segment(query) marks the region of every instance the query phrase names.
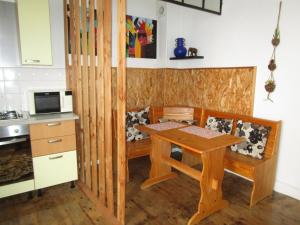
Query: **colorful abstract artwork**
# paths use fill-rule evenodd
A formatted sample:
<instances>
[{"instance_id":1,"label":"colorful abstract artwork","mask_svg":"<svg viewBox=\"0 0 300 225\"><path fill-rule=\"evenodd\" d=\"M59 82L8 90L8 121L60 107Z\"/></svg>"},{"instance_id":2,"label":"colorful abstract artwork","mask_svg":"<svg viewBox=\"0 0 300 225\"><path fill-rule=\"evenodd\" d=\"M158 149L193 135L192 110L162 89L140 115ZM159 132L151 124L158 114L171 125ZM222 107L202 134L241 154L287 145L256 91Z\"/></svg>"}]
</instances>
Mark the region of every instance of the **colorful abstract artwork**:
<instances>
[{"instance_id":1,"label":"colorful abstract artwork","mask_svg":"<svg viewBox=\"0 0 300 225\"><path fill-rule=\"evenodd\" d=\"M87 6L86 13L86 29L87 47L87 53L89 56L90 52L90 29L90 10ZM71 48L71 42L70 23L71 19L70 12L70 7L68 3L67 8L67 14L68 32L68 51L70 55L72 51ZM97 28L98 24L97 17L97 12L98 11L94 10L94 24L95 42L95 55L97 55ZM82 18L82 8L81 6L79 11L80 15L80 20L79 20L81 24L80 25L80 50L81 54L83 54L82 47L83 37Z\"/></svg>"},{"instance_id":2,"label":"colorful abstract artwork","mask_svg":"<svg viewBox=\"0 0 300 225\"><path fill-rule=\"evenodd\" d=\"M155 20L127 15L126 18L127 35L126 40L126 53L127 57L134 58L152 58L152 59L156 58L157 38L157 21Z\"/></svg>"}]
</instances>

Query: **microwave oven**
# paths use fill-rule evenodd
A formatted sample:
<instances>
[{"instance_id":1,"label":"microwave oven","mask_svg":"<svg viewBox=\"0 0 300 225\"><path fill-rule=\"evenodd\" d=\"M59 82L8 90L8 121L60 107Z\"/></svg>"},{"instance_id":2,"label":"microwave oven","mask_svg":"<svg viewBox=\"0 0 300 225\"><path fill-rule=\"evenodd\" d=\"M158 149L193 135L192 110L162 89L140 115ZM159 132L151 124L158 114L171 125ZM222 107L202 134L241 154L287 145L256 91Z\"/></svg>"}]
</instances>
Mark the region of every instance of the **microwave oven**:
<instances>
[{"instance_id":1,"label":"microwave oven","mask_svg":"<svg viewBox=\"0 0 300 225\"><path fill-rule=\"evenodd\" d=\"M49 91L29 91L28 94L29 111L30 115L40 114L59 113L68 112L72 112L73 108L72 91L68 90L53 90Z\"/></svg>"}]
</instances>

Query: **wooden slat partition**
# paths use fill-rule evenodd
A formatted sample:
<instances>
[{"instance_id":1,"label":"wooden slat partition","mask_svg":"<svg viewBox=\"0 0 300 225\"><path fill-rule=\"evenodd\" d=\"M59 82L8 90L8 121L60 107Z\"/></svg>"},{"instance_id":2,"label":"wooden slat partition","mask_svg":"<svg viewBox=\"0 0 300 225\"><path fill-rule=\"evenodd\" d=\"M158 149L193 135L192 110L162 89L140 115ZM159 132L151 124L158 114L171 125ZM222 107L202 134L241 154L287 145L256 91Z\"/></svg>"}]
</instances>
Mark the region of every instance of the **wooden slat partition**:
<instances>
[{"instance_id":1,"label":"wooden slat partition","mask_svg":"<svg viewBox=\"0 0 300 225\"><path fill-rule=\"evenodd\" d=\"M111 37L112 5L111 0L64 0L65 16L66 47L71 43L71 60L69 60L69 53L66 49L66 58L68 81L68 87L73 91L74 105L74 110L79 116L79 121L76 127L77 132L77 142L80 170L80 181L79 186L97 206L105 217L110 218L111 224L115 224L120 211L123 216L125 213L125 204L118 204L116 212L114 209L114 183L112 166L112 100L111 45ZM118 193L124 198L125 194L125 182ZM68 13L70 22L70 31L68 36L67 32L68 23ZM125 53L121 57L125 62ZM124 218L119 220L124 224ZM122 101L123 106L125 109L125 102ZM125 90L123 85L120 89ZM121 0L122 4L126 1ZM125 30L121 29L125 34Z\"/></svg>"},{"instance_id":2,"label":"wooden slat partition","mask_svg":"<svg viewBox=\"0 0 300 225\"><path fill-rule=\"evenodd\" d=\"M105 129L104 119L105 121L104 99L105 94L104 89L104 72L103 68L98 65L103 65L104 61L104 54L99 54L104 48L104 31L101 24L104 24L104 7L103 0L97 0L98 13L97 16L98 24L97 31L97 40L99 41L97 44L97 54L98 64L96 76L96 81L97 89L96 87L97 105L97 138L98 156L101 163L98 164L99 174L98 184L99 190L99 199L102 204L105 205L106 201L105 195L106 191L106 174L105 169L106 171L105 152L105 139L104 135Z\"/></svg>"},{"instance_id":3,"label":"wooden slat partition","mask_svg":"<svg viewBox=\"0 0 300 225\"><path fill-rule=\"evenodd\" d=\"M118 185L117 213L117 217L121 224L125 224L125 195L126 169L126 150L125 127L126 99L126 46L125 42L126 38L126 0L118 0L118 37L118 56L117 79L117 135L118 169Z\"/></svg>"}]
</instances>

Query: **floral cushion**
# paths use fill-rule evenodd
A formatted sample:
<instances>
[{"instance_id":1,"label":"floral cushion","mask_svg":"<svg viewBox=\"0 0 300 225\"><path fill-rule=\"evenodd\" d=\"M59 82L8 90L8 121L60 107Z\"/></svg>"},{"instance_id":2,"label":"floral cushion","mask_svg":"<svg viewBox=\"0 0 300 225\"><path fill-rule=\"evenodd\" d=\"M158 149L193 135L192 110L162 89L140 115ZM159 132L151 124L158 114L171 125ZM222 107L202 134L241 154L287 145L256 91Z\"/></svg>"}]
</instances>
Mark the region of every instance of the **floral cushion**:
<instances>
[{"instance_id":1,"label":"floral cushion","mask_svg":"<svg viewBox=\"0 0 300 225\"><path fill-rule=\"evenodd\" d=\"M162 118L160 118L157 120L161 123L165 122L172 121L183 123L185 123L189 125L197 125L198 121L196 120L173 120Z\"/></svg>"},{"instance_id":2,"label":"floral cushion","mask_svg":"<svg viewBox=\"0 0 300 225\"><path fill-rule=\"evenodd\" d=\"M209 116L207 119L206 123L205 128L207 128L211 130L217 131L221 133L228 134L230 134L232 130L233 123L233 119L228 119L215 117Z\"/></svg>"},{"instance_id":3,"label":"floral cushion","mask_svg":"<svg viewBox=\"0 0 300 225\"><path fill-rule=\"evenodd\" d=\"M135 128L135 126L140 125L145 125L150 123L149 116L149 107L146 107L146 108L139 111L135 111L129 112L126 113L126 135L127 141L135 141L143 139L148 137L148 135L142 132Z\"/></svg>"},{"instance_id":4,"label":"floral cushion","mask_svg":"<svg viewBox=\"0 0 300 225\"><path fill-rule=\"evenodd\" d=\"M270 127L265 127L261 125L255 124L248 122L244 122L240 119L237 123L237 127L236 129L235 136L242 137L246 138L246 142L234 145L231 146L231 150L245 155L249 155L255 158L262 159L264 155L264 151L267 141L270 130Z\"/></svg>"}]
</instances>

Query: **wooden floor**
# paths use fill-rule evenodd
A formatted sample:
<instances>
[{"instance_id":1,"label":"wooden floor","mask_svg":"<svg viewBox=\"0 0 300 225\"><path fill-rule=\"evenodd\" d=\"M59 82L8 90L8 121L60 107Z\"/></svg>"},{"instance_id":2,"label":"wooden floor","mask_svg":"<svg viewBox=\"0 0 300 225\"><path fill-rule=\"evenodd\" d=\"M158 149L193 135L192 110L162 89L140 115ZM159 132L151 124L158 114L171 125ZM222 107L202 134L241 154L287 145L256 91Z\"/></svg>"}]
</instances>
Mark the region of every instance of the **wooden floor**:
<instances>
[{"instance_id":1,"label":"wooden floor","mask_svg":"<svg viewBox=\"0 0 300 225\"><path fill-rule=\"evenodd\" d=\"M131 177L127 187L126 225L185 225L196 209L199 198L199 186L197 182L181 173L176 179L165 182L143 191L140 189L140 185L147 176L150 164L148 158L144 158L130 160L129 168ZM46 190L42 198L35 197L31 200L27 200L27 195L20 195L0 200L0 225L74 225L106 225L102 218L98 216L91 204L78 189L70 189L68 185L61 185ZM250 210L248 204L251 187L251 183L236 176L226 173L223 186L224 196L230 203L229 207L209 217L200 223L204 225L300 225L300 201L293 199L281 194L275 193L270 197L264 200Z\"/></svg>"}]
</instances>

